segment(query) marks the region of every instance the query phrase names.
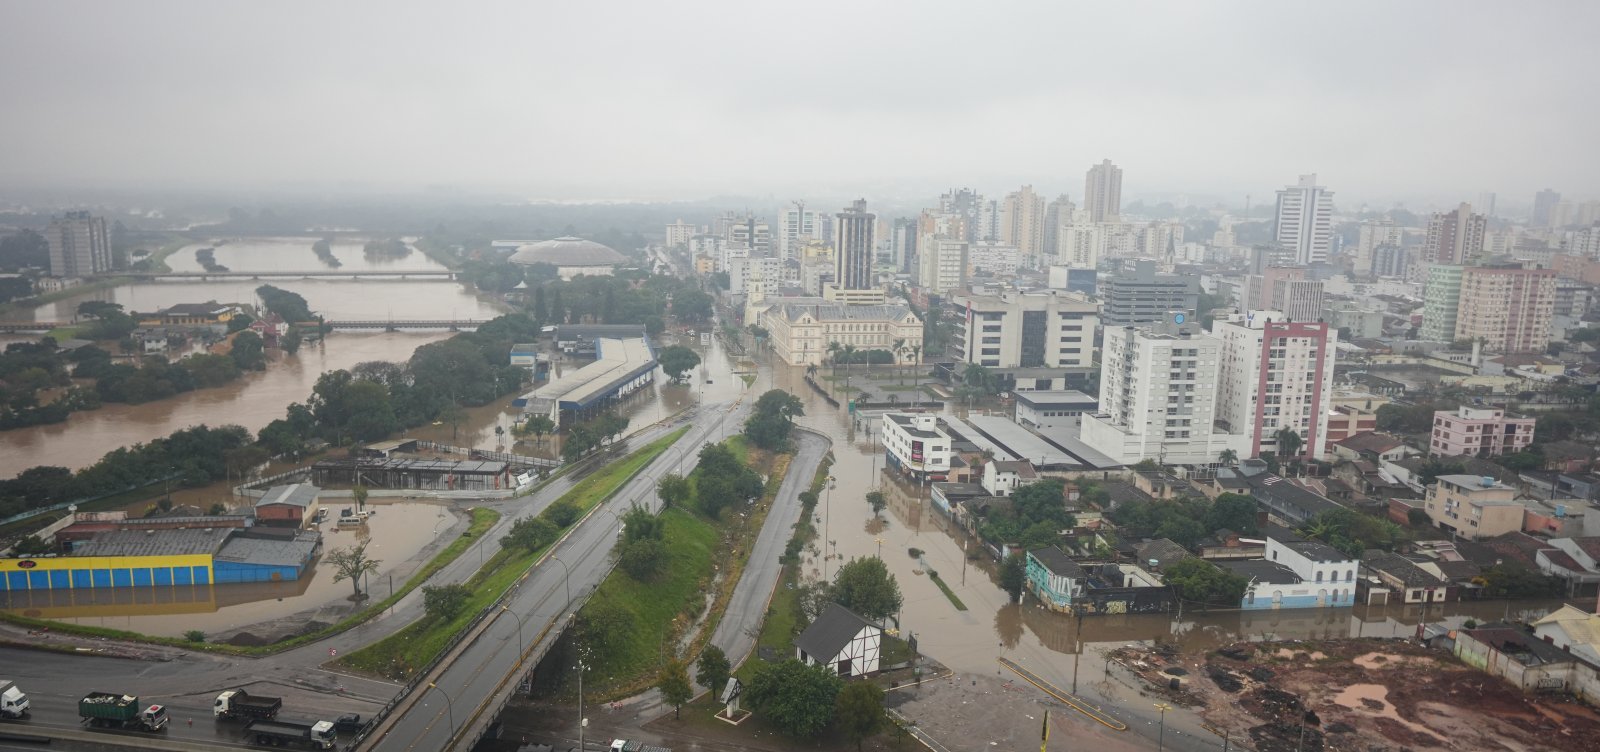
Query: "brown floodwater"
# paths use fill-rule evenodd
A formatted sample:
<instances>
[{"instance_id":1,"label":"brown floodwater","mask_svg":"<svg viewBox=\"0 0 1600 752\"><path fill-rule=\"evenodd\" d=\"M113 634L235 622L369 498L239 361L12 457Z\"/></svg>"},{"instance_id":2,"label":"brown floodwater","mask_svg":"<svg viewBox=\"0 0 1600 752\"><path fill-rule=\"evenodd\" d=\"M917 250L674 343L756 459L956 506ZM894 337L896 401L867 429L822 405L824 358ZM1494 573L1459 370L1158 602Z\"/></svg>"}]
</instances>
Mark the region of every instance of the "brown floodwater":
<instances>
[{"instance_id":1,"label":"brown floodwater","mask_svg":"<svg viewBox=\"0 0 1600 752\"><path fill-rule=\"evenodd\" d=\"M275 357L266 371L247 375L219 388L204 389L141 405L108 404L97 410L75 413L64 423L0 432L0 476L9 477L31 466L56 465L75 469L91 465L112 450L165 436L180 429L202 424L212 425L237 424L254 431L283 416L289 403L306 401L321 373L375 360L405 361L416 347L447 338L449 332L337 333L321 345L306 345L296 355Z\"/></svg>"},{"instance_id":2,"label":"brown floodwater","mask_svg":"<svg viewBox=\"0 0 1600 752\"><path fill-rule=\"evenodd\" d=\"M407 561L455 521L442 504L416 501L386 502L380 499L369 502L368 508L377 511L364 526L343 529L335 524L339 508L351 505L337 500L323 500L329 510L328 521L318 526L323 534L324 556L318 559L313 571L294 582L229 584L162 588L102 588L77 590L0 593L0 610L22 615L165 636L179 636L194 628L212 634L228 632L321 606L343 604L354 591L349 581L334 582L335 570L326 561L327 550L369 542L368 554L380 560L380 571L369 579L370 591L380 598L389 595L391 570Z\"/></svg>"},{"instance_id":3,"label":"brown floodwater","mask_svg":"<svg viewBox=\"0 0 1600 752\"><path fill-rule=\"evenodd\" d=\"M287 237L218 239L214 242L191 244L170 255L165 262L173 272L204 272L194 253L201 248L213 248L215 261L235 272L256 271L318 271L336 269L321 261L311 248L319 238L314 237ZM367 238L340 237L331 242L330 252L340 263L337 271L445 271L445 267L416 250L402 257L368 256L362 251Z\"/></svg>"}]
</instances>

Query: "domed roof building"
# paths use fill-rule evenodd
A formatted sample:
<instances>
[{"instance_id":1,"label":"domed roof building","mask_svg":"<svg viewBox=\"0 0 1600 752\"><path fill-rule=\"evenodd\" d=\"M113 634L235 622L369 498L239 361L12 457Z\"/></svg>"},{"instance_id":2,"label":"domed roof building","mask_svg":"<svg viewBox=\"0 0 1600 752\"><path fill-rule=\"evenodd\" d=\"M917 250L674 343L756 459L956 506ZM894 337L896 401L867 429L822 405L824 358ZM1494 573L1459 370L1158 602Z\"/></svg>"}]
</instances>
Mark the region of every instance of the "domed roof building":
<instances>
[{"instance_id":1,"label":"domed roof building","mask_svg":"<svg viewBox=\"0 0 1600 752\"><path fill-rule=\"evenodd\" d=\"M543 263L555 266L561 279L568 280L581 275L602 276L612 275L617 265L627 263L628 258L614 249L599 243L575 237L567 236L520 246L509 258L511 262L523 265L531 265Z\"/></svg>"}]
</instances>

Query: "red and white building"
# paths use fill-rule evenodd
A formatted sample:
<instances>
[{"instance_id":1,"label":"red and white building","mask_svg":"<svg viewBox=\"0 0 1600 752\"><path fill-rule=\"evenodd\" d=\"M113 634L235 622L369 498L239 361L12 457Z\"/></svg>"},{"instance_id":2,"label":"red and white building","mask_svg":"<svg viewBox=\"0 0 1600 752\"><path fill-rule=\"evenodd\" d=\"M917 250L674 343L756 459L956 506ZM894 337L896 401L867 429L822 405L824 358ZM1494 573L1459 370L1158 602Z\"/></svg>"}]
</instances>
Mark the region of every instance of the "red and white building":
<instances>
[{"instance_id":1,"label":"red and white building","mask_svg":"<svg viewBox=\"0 0 1600 752\"><path fill-rule=\"evenodd\" d=\"M1252 311L1247 314L1236 314L1213 323L1213 335L1222 341L1216 420L1226 431L1247 435L1249 457L1258 457L1263 452L1279 453L1277 433L1284 428L1293 429L1302 440L1298 455L1313 459L1328 453L1328 413L1333 381L1337 333L1328 323L1290 321L1279 311Z\"/></svg>"},{"instance_id":2,"label":"red and white building","mask_svg":"<svg viewBox=\"0 0 1600 752\"><path fill-rule=\"evenodd\" d=\"M1462 406L1456 411L1435 411L1429 447L1429 456L1460 456L1490 457L1520 451L1533 443L1535 418L1513 416L1500 407L1478 407Z\"/></svg>"}]
</instances>

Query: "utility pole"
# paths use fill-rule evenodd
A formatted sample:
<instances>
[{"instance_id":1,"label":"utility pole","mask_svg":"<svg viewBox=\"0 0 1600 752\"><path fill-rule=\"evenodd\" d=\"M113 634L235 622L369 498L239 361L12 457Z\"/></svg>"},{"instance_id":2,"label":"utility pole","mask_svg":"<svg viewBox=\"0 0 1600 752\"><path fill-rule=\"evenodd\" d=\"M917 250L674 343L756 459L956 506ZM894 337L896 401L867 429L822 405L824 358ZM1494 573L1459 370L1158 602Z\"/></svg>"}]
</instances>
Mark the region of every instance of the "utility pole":
<instances>
[{"instance_id":1,"label":"utility pole","mask_svg":"<svg viewBox=\"0 0 1600 752\"><path fill-rule=\"evenodd\" d=\"M1165 712L1173 707L1165 702L1157 702L1154 707L1159 710L1161 714L1160 719L1160 725L1158 737L1158 752L1164 752L1164 720Z\"/></svg>"}]
</instances>

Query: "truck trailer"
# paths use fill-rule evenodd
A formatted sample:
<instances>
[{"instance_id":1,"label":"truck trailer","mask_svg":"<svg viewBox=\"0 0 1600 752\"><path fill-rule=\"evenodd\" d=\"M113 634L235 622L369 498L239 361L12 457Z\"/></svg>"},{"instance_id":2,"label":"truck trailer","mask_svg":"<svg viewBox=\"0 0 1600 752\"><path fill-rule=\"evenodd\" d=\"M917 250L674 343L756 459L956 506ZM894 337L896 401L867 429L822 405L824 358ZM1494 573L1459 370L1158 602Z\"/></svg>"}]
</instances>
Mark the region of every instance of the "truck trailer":
<instances>
[{"instance_id":1,"label":"truck trailer","mask_svg":"<svg viewBox=\"0 0 1600 752\"><path fill-rule=\"evenodd\" d=\"M127 728L155 731L165 728L169 720L167 710L162 705L150 705L141 710L138 696L113 693L93 692L82 698L78 704L81 720L95 727Z\"/></svg>"},{"instance_id":2,"label":"truck trailer","mask_svg":"<svg viewBox=\"0 0 1600 752\"><path fill-rule=\"evenodd\" d=\"M317 721L313 723L303 723L275 720L252 720L245 725L244 732L247 741L263 746L281 746L291 744L299 744L323 750L333 749L336 743L336 731L333 723L328 721Z\"/></svg>"},{"instance_id":3,"label":"truck trailer","mask_svg":"<svg viewBox=\"0 0 1600 752\"><path fill-rule=\"evenodd\" d=\"M224 691L218 695L214 703L214 717L223 718L274 719L282 706L282 699L277 697L253 695L242 689Z\"/></svg>"},{"instance_id":4,"label":"truck trailer","mask_svg":"<svg viewBox=\"0 0 1600 752\"><path fill-rule=\"evenodd\" d=\"M27 695L21 691L13 681L0 679L0 718L11 719L18 719L27 715L30 707Z\"/></svg>"}]
</instances>

